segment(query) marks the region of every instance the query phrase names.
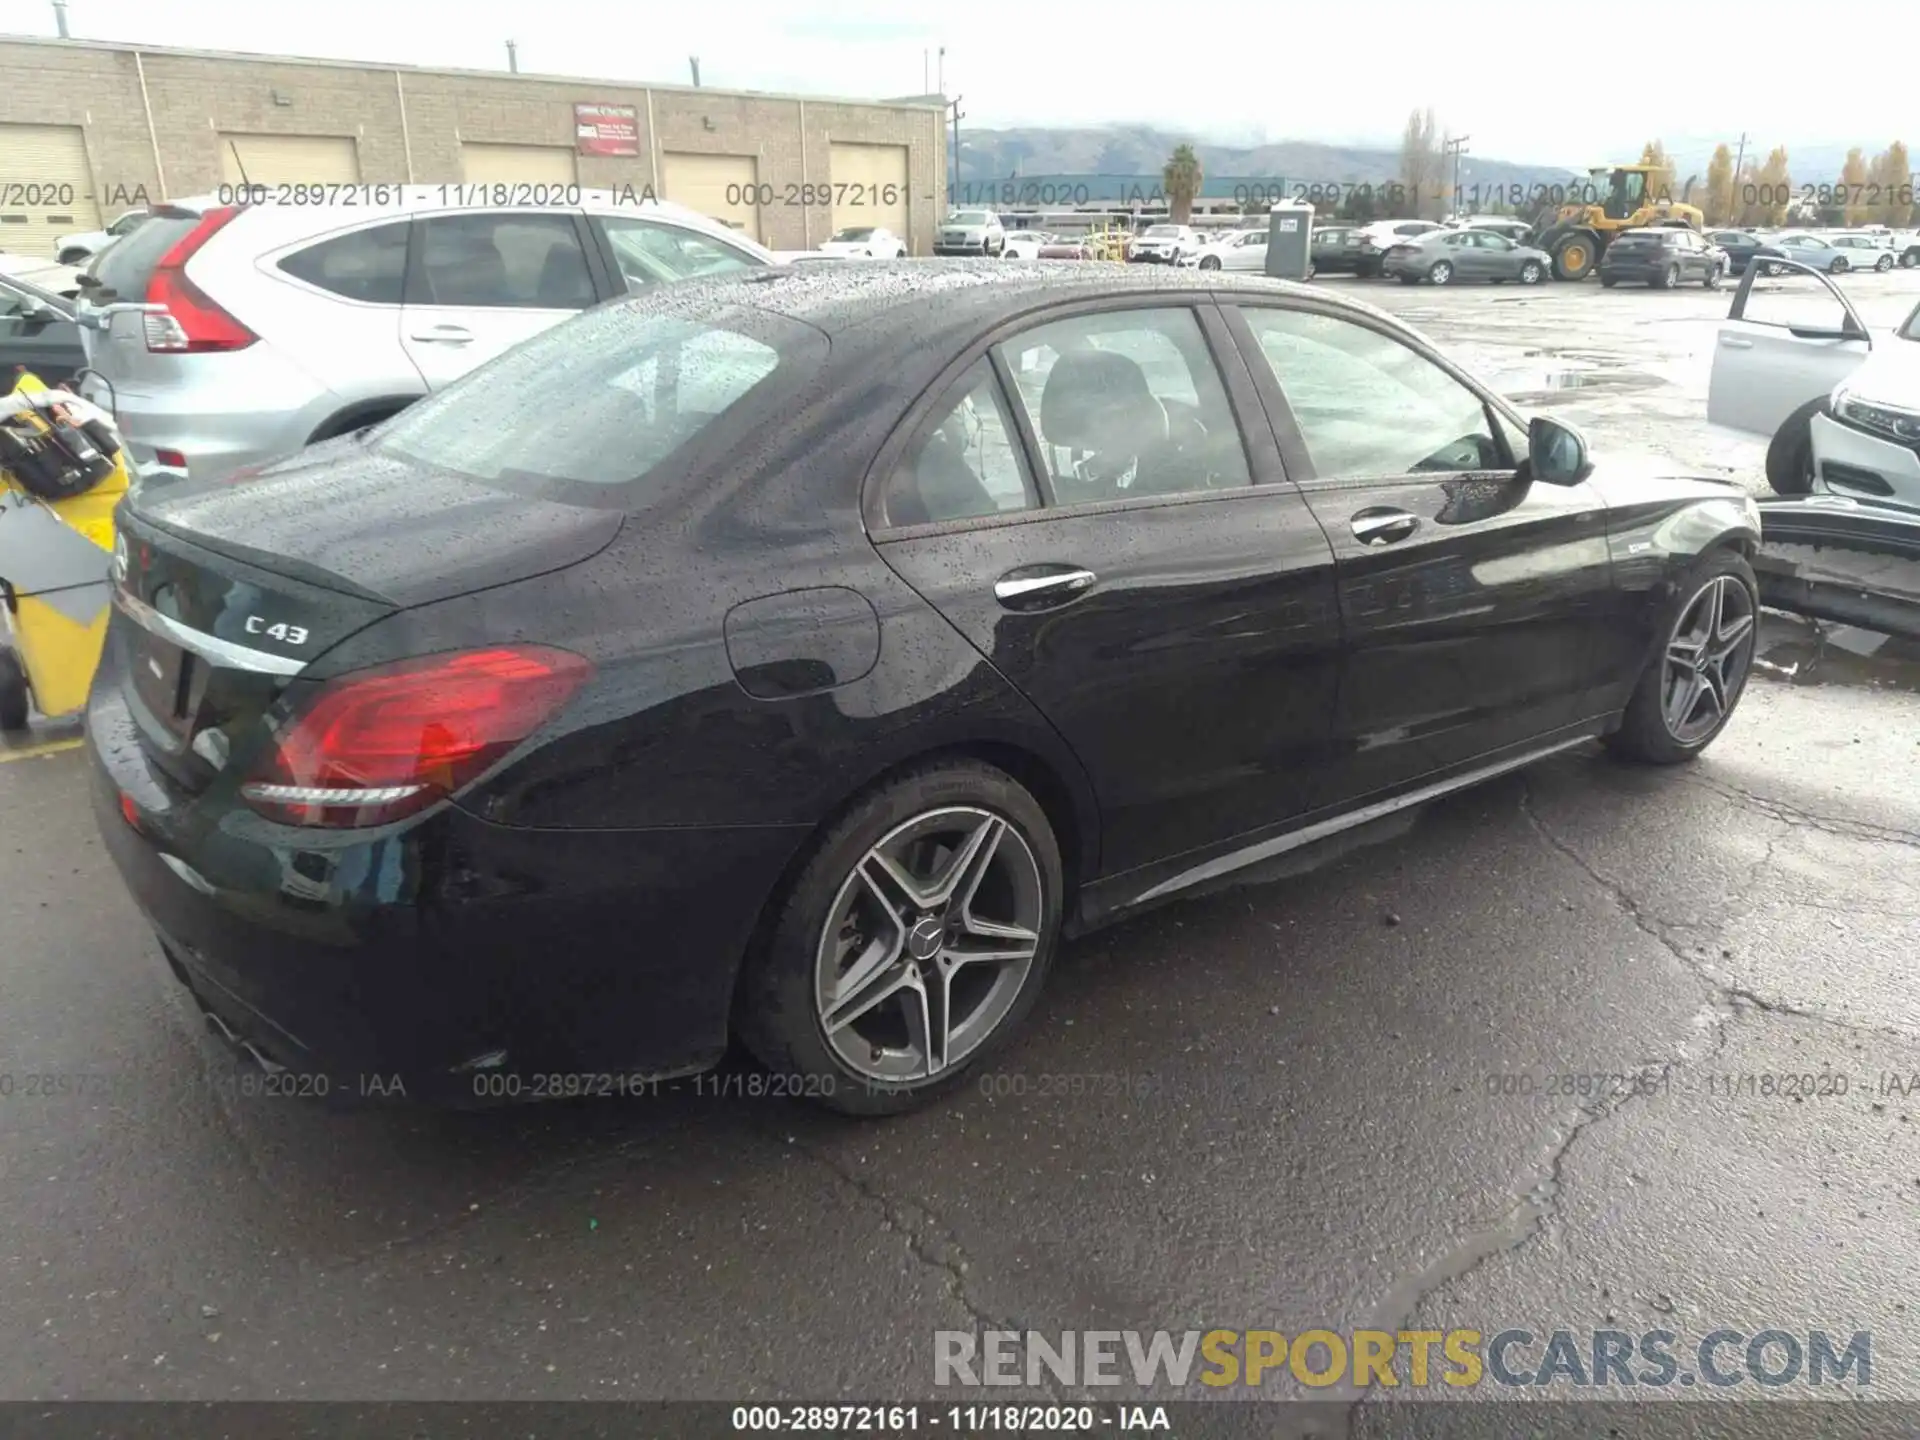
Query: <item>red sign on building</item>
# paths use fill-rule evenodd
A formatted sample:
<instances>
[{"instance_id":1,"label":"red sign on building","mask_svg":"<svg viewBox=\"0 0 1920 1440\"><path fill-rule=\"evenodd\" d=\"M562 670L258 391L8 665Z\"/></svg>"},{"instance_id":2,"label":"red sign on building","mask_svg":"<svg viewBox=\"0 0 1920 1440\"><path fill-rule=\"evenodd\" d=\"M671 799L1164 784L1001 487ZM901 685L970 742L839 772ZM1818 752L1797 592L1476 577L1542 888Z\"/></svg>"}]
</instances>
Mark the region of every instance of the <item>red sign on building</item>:
<instances>
[{"instance_id":1,"label":"red sign on building","mask_svg":"<svg viewBox=\"0 0 1920 1440\"><path fill-rule=\"evenodd\" d=\"M575 105L577 153L581 155L612 156L636 156L640 154L637 111L635 107L581 103Z\"/></svg>"}]
</instances>

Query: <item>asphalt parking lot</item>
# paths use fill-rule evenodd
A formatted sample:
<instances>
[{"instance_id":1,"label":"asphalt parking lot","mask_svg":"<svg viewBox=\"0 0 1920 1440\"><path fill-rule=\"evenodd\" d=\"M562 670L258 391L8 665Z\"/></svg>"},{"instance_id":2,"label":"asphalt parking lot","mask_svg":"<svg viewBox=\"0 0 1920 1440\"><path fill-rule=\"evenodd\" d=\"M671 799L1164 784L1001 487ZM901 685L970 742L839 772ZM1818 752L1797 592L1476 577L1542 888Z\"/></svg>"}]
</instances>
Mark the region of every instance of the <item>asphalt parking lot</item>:
<instances>
[{"instance_id":1,"label":"asphalt parking lot","mask_svg":"<svg viewBox=\"0 0 1920 1440\"><path fill-rule=\"evenodd\" d=\"M1874 1393L1920 1399L1920 1245L1920 997L1910 979L1920 918L1920 648L1774 618L1737 720L1697 766L1652 774L1579 750L1442 803L1310 878L1266 880L1181 904L1067 947L1029 1032L980 1084L947 1105L885 1124L845 1122L745 1088L467 1115L339 1110L243 1093L242 1074L171 981L96 840L72 737L52 732L0 754L0 1119L0 1399L867 1399L933 1395L933 1332L957 1329L1395 1328L1872 1331ZM1633 446L1760 486L1761 445L1718 441L1703 424L1712 331L1732 293L1410 287L1332 279L1418 324L1526 404L1562 411L1602 449ZM1868 322L1892 325L1920 297L1920 272L1846 280ZM1648 1091L1552 1095L1553 1076L1661 1073ZM1347 1419L1358 1433L1415 1433L1384 1403ZM1826 1074L1810 1096L1779 1078Z\"/></svg>"}]
</instances>

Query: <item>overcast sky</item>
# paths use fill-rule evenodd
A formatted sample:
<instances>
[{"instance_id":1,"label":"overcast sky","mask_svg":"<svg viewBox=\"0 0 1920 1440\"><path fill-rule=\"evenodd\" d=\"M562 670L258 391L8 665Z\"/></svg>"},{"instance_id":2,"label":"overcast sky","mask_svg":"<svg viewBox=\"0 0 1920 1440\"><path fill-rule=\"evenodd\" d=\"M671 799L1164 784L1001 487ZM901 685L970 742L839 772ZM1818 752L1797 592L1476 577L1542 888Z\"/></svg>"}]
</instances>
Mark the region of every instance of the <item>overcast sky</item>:
<instances>
[{"instance_id":1,"label":"overcast sky","mask_svg":"<svg viewBox=\"0 0 1920 1440\"><path fill-rule=\"evenodd\" d=\"M1685 172L1703 169L1715 143L1748 133L1753 146L1864 144L1872 151L1899 137L1920 153L1920 113L1913 102L1920 5L1907 0L1835 13L1835 25L1817 21L1814 12L1648 0L1618 0L1579 19L1517 0L1374 0L1361 4L1196 3L1170 7L1141 0L946 0L555 0L68 0L69 24L75 37L459 67L505 68L505 40L517 40L522 71L686 84L688 55L698 55L707 86L874 97L920 92L925 52L944 45L947 93L963 96L968 125L1149 123L1228 143L1297 139L1396 144L1409 107L1427 104L1482 157L1574 167L1637 158L1638 144L1658 133ZM0 0L0 33L54 34L51 0Z\"/></svg>"}]
</instances>

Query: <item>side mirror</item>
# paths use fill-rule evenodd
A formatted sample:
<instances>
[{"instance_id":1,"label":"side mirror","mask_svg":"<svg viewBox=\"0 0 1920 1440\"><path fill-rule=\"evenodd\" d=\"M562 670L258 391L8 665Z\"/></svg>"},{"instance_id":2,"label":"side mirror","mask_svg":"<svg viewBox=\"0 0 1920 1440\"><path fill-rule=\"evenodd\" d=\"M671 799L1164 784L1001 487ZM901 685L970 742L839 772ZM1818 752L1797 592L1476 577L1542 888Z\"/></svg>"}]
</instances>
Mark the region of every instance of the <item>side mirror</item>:
<instances>
[{"instance_id":1,"label":"side mirror","mask_svg":"<svg viewBox=\"0 0 1920 1440\"><path fill-rule=\"evenodd\" d=\"M1531 418L1528 435L1529 452L1524 473L1533 480L1551 484L1572 485L1585 479L1593 469L1584 437L1570 425L1541 416Z\"/></svg>"}]
</instances>

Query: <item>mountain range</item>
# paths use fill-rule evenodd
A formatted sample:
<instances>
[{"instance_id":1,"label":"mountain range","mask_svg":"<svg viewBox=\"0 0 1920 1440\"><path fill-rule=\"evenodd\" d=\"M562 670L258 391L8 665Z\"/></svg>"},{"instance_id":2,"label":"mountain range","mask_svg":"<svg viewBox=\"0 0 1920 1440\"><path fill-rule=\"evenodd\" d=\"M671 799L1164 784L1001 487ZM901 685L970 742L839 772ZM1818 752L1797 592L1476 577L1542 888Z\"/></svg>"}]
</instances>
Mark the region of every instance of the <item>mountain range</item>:
<instances>
[{"instance_id":1,"label":"mountain range","mask_svg":"<svg viewBox=\"0 0 1920 1440\"><path fill-rule=\"evenodd\" d=\"M1285 177L1290 180L1376 185L1399 178L1400 158L1397 146L1291 140L1251 145L1214 143L1150 126L970 128L962 125L959 180L975 182L1038 175L1137 175L1158 177L1169 154L1178 143L1193 143L1205 173L1213 175ZM1492 189L1558 185L1585 172L1574 169L1510 162L1468 154L1462 161L1461 184ZM1830 182L1839 177L1848 147L1813 143L1800 152L1788 144L1789 170L1798 184ZM1639 158L1640 146L1636 143L1620 147L1615 158L1623 162ZM1765 158L1765 147L1749 147L1748 161L1755 164ZM1882 141L1862 145L1869 158L1885 145ZM1704 180L1705 163L1696 167Z\"/></svg>"}]
</instances>

